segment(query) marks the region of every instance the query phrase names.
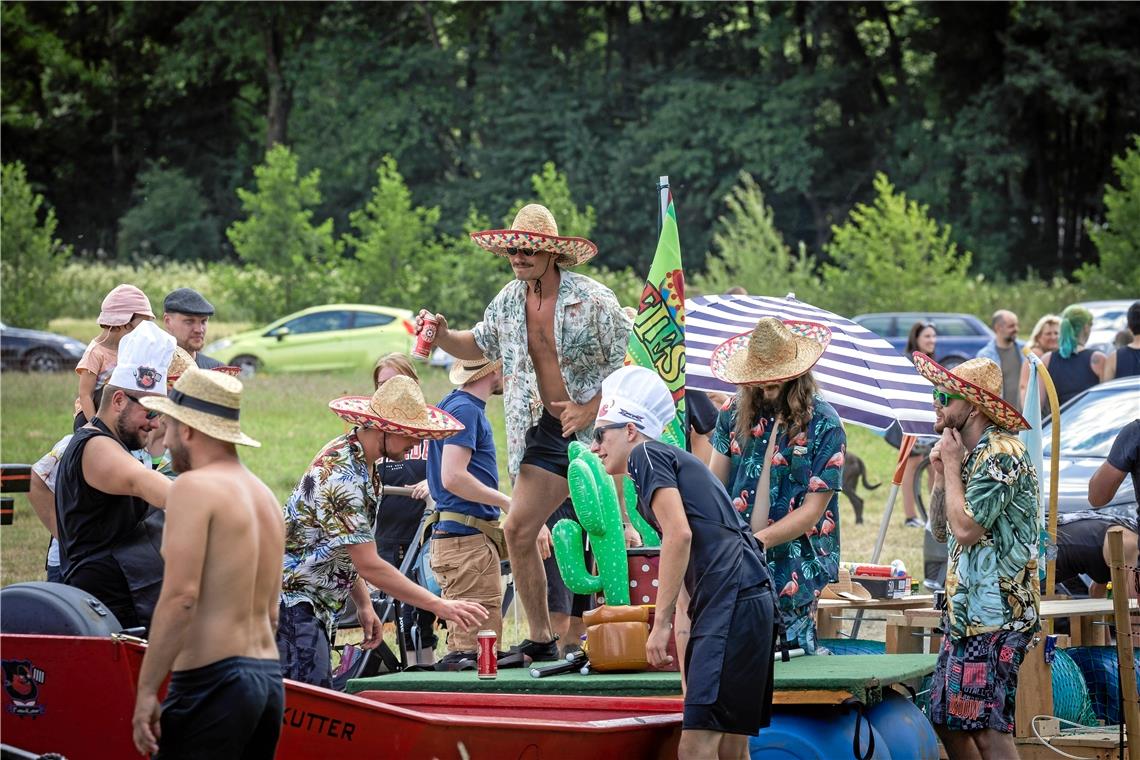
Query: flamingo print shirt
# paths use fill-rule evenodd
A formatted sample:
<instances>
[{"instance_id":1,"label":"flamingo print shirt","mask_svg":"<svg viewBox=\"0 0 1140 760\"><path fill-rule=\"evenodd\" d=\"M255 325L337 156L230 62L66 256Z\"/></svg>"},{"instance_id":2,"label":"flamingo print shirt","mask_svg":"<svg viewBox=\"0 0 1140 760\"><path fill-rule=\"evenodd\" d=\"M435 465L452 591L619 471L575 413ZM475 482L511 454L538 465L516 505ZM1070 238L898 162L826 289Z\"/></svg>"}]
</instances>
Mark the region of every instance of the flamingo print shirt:
<instances>
[{"instance_id":1,"label":"flamingo print shirt","mask_svg":"<svg viewBox=\"0 0 1140 760\"><path fill-rule=\"evenodd\" d=\"M813 414L807 429L789 441L783 425L779 431L771 470L769 524L779 520L800 506L808 493L830 491L831 497L821 518L809 533L779 546L765 547L769 568L778 597L778 605L786 620L815 601L827 584L836 580L840 555L840 531L838 507L846 440L844 429L833 407L818 395L814 397ZM727 486L734 507L746 522L750 520L773 419L763 418L753 421L752 435L742 448L736 441L737 400L735 396L720 413L712 440L712 447L732 460Z\"/></svg>"}]
</instances>

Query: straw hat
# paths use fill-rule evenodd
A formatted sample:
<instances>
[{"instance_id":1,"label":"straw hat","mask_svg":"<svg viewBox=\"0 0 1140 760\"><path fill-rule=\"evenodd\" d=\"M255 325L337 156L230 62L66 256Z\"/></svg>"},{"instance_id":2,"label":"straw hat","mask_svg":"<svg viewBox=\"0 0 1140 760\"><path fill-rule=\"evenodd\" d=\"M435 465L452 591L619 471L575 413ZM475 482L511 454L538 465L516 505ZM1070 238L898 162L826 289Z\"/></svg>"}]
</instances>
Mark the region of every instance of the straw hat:
<instances>
[{"instance_id":1,"label":"straw hat","mask_svg":"<svg viewBox=\"0 0 1140 760\"><path fill-rule=\"evenodd\" d=\"M563 237L558 235L557 223L548 208L538 204L528 204L518 211L510 229L489 230L471 233L472 240L479 246L500 256L508 256L508 249L514 248L531 249L557 255L556 263L563 266L575 266L583 263L597 254L597 245L582 237Z\"/></svg>"},{"instance_id":2,"label":"straw hat","mask_svg":"<svg viewBox=\"0 0 1140 760\"><path fill-rule=\"evenodd\" d=\"M435 407L426 404L420 386L409 377L398 375L383 383L370 398L362 396L347 396L330 401L329 407L336 414L354 426L374 428L386 432L419 439L431 439L436 440L449 437L464 429L464 425L447 413Z\"/></svg>"},{"instance_id":3,"label":"straw hat","mask_svg":"<svg viewBox=\"0 0 1140 760\"><path fill-rule=\"evenodd\" d=\"M241 381L222 373L205 371L192 366L182 374L171 390L168 397L144 397L139 401L146 408L160 412L215 439L231 443L260 448L260 443L244 434L239 427L240 400L243 387Z\"/></svg>"},{"instance_id":4,"label":"straw hat","mask_svg":"<svg viewBox=\"0 0 1140 760\"><path fill-rule=\"evenodd\" d=\"M457 360L453 365L449 373L449 378L452 384L459 386L478 380L502 368L502 361L483 358L476 360Z\"/></svg>"},{"instance_id":5,"label":"straw hat","mask_svg":"<svg viewBox=\"0 0 1140 760\"><path fill-rule=\"evenodd\" d=\"M711 372L720 380L737 385L755 385L786 381L803 375L811 369L830 343L831 331L826 326L814 322L790 320L782 321L773 317L762 317L751 332L738 335L724 342L713 351L710 361Z\"/></svg>"},{"instance_id":6,"label":"straw hat","mask_svg":"<svg viewBox=\"0 0 1140 760\"><path fill-rule=\"evenodd\" d=\"M167 388L172 387L182 374L191 368L198 368L195 359L189 353L180 347L176 347L174 354L167 371ZM240 367L224 365L210 368L210 371L220 372L227 375L236 376L240 373Z\"/></svg>"},{"instance_id":7,"label":"straw hat","mask_svg":"<svg viewBox=\"0 0 1140 760\"><path fill-rule=\"evenodd\" d=\"M1001 368L989 358L974 358L956 366L953 371L946 369L924 354L915 351L913 358L919 372L937 387L965 396L967 401L978 408L992 421L1001 428L1014 432L1030 429L1030 425L1016 409L1002 398L1003 378Z\"/></svg>"}]
</instances>

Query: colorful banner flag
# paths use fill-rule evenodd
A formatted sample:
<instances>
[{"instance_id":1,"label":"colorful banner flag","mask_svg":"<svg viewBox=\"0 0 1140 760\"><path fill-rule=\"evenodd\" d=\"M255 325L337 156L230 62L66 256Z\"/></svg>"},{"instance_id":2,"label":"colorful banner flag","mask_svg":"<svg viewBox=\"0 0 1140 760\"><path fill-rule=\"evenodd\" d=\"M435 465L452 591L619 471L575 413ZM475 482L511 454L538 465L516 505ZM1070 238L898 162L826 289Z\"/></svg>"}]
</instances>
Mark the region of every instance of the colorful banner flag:
<instances>
[{"instance_id":1,"label":"colorful banner flag","mask_svg":"<svg viewBox=\"0 0 1140 760\"><path fill-rule=\"evenodd\" d=\"M670 195L654 258L637 309L637 313L629 340L625 363L653 369L665 382L672 394L676 410L676 417L663 433L662 440L683 449L687 446L687 420L685 405L684 281L677 224L673 201Z\"/></svg>"}]
</instances>

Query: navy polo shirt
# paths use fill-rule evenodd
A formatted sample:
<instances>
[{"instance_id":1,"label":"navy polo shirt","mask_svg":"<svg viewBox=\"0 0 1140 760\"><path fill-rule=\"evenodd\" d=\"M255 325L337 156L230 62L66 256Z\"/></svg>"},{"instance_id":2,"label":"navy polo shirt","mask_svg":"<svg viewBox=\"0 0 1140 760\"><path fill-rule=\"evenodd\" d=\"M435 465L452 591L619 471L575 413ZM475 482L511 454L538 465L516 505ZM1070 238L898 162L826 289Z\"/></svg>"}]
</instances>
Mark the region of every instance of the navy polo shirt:
<instances>
[{"instance_id":1,"label":"navy polo shirt","mask_svg":"<svg viewBox=\"0 0 1140 760\"><path fill-rule=\"evenodd\" d=\"M457 512L485 520L497 520L500 514L500 508L469 501L447 491L443 488L441 468L444 446L462 446L472 451L467 470L486 486L498 489L498 473L493 432L485 412L486 402L463 390L457 389L448 394L438 406L461 422L465 426L463 431L449 438L429 443L427 479L430 492L438 510ZM453 521L441 521L435 525L435 531L461 535L473 535L479 530Z\"/></svg>"}]
</instances>

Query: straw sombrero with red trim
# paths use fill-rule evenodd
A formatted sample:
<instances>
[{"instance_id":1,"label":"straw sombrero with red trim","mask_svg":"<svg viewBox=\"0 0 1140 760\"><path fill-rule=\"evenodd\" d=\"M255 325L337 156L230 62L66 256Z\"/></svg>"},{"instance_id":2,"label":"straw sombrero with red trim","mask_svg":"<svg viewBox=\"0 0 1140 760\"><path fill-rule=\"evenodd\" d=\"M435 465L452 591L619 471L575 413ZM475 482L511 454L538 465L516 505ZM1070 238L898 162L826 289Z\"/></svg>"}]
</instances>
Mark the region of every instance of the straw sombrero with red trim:
<instances>
[{"instance_id":1,"label":"straw sombrero with red trim","mask_svg":"<svg viewBox=\"0 0 1140 760\"><path fill-rule=\"evenodd\" d=\"M433 406L427 405L417 382L411 378L400 375L388 380L377 389L372 397L358 396L346 396L329 402L330 410L354 426L374 428L384 432L419 439L441 439L449 437L463 430L465 426L449 414Z\"/></svg>"},{"instance_id":2,"label":"straw sombrero with red trim","mask_svg":"<svg viewBox=\"0 0 1140 760\"><path fill-rule=\"evenodd\" d=\"M169 390L182 374L193 368L197 368L195 360L189 353L177 346L167 371L167 385ZM224 365L211 368L211 370L231 376L237 376L240 372L240 367Z\"/></svg>"},{"instance_id":3,"label":"straw sombrero with red trim","mask_svg":"<svg viewBox=\"0 0 1140 760\"><path fill-rule=\"evenodd\" d=\"M544 206L537 204L528 204L518 211L510 229L496 229L471 233L470 237L479 246L500 256L507 257L509 249L525 249L556 254L556 264L564 266L575 266L583 263L597 254L597 246L586 238L559 236L557 224L552 213Z\"/></svg>"},{"instance_id":4,"label":"straw sombrero with red trim","mask_svg":"<svg viewBox=\"0 0 1140 760\"><path fill-rule=\"evenodd\" d=\"M741 334L729 339L714 349L710 359L710 370L714 376L725 382L737 385L754 385L781 382L799 377L809 371L819 359L831 341L831 330L824 325L810 321L780 320L774 317L762 317L751 332Z\"/></svg>"},{"instance_id":5,"label":"straw sombrero with red trim","mask_svg":"<svg viewBox=\"0 0 1140 760\"><path fill-rule=\"evenodd\" d=\"M952 371L943 367L922 352L914 352L913 359L916 367L922 375L937 387L964 396L969 403L977 407L992 421L1001 428L1014 432L1030 429L1030 425L1016 409L1002 398L1003 378L1001 368L989 358L974 358L956 366Z\"/></svg>"}]
</instances>

